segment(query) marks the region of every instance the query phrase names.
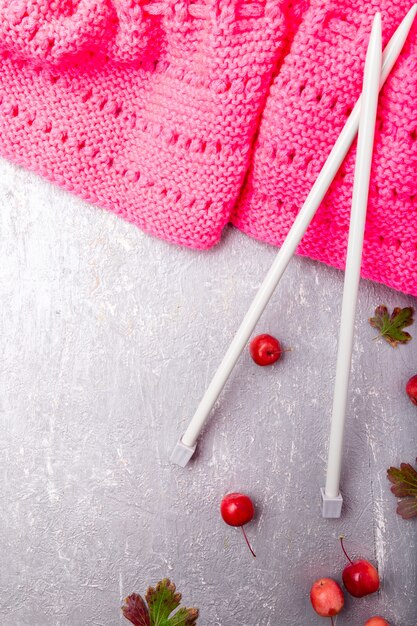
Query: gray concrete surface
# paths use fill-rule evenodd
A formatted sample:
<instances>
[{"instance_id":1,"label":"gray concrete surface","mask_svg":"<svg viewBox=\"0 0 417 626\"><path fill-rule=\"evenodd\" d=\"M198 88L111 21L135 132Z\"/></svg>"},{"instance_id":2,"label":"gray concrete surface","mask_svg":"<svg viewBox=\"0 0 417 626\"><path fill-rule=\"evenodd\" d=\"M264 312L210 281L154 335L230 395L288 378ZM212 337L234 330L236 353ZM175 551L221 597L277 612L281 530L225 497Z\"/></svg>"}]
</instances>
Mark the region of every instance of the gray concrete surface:
<instances>
[{"instance_id":1,"label":"gray concrete surface","mask_svg":"<svg viewBox=\"0 0 417 626\"><path fill-rule=\"evenodd\" d=\"M415 300L376 284L361 282L343 475L344 515L339 521L322 520L319 509L319 490L324 478L343 274L305 259L294 259L257 330L274 334L293 350L271 369L258 368L245 352L225 390L200 445L194 462L183 470L167 462L173 444L191 416L276 251L229 228L219 246L205 253L178 248L151 238L111 214L88 205L22 169L0 161L1 296L0 428L0 625L5 626L111 626L125 623L119 609L123 597L167 575L174 580L188 605L201 608L201 626L311 626L330 623L313 614L307 593L313 580L326 574L339 579L345 563L337 538L343 531L352 556L364 555L377 563L384 582L380 594L360 600L347 599L345 612L337 618L336 626L361 626L372 614L383 614L395 626L417 625L416 522L399 519L385 474L388 465L415 459L417 450L417 409L406 398L403 385L417 370L417 338L397 351L375 337L367 321L376 304L413 305ZM233 489L252 495L258 516L246 529L258 556L252 559L238 530L225 526L218 512L221 497Z\"/></svg>"}]
</instances>

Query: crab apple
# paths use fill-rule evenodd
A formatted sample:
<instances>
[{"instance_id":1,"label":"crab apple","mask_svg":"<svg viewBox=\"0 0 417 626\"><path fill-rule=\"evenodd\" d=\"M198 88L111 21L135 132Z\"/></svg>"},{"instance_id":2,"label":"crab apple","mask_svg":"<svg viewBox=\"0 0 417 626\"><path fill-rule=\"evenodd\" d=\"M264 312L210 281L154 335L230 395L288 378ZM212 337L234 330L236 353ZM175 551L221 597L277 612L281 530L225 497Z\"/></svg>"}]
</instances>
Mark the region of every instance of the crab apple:
<instances>
[{"instance_id":1,"label":"crab apple","mask_svg":"<svg viewBox=\"0 0 417 626\"><path fill-rule=\"evenodd\" d=\"M344 596L342 590L337 582L329 578L321 578L313 583L310 592L310 598L313 608L320 616L327 617L332 617L338 614L342 609L344 605Z\"/></svg>"},{"instance_id":2,"label":"crab apple","mask_svg":"<svg viewBox=\"0 0 417 626\"><path fill-rule=\"evenodd\" d=\"M389 622L388 622L383 618L379 616L374 616L369 619L365 624L365 626L390 626Z\"/></svg>"},{"instance_id":3,"label":"crab apple","mask_svg":"<svg viewBox=\"0 0 417 626\"><path fill-rule=\"evenodd\" d=\"M251 356L255 363L261 366L265 366L270 365L279 360L283 352L279 341L274 337L268 334L261 334L252 339L249 349Z\"/></svg>"},{"instance_id":4,"label":"crab apple","mask_svg":"<svg viewBox=\"0 0 417 626\"><path fill-rule=\"evenodd\" d=\"M351 560L346 551L343 544L343 537L340 538L342 549L346 557L349 561L349 565L345 567L342 573L342 580L347 591L354 597L362 597L378 591L380 584L379 574L376 568L368 561L364 559L360 559L353 561Z\"/></svg>"},{"instance_id":5,"label":"crab apple","mask_svg":"<svg viewBox=\"0 0 417 626\"><path fill-rule=\"evenodd\" d=\"M413 404L417 405L417 374L409 379L406 385L406 391L410 399Z\"/></svg>"},{"instance_id":6,"label":"crab apple","mask_svg":"<svg viewBox=\"0 0 417 626\"><path fill-rule=\"evenodd\" d=\"M253 519L255 511L252 501L247 495L239 493L229 493L221 500L220 510L222 518L228 525L236 527L241 527L243 535L250 551L255 558L256 556L250 544L243 526Z\"/></svg>"}]
</instances>

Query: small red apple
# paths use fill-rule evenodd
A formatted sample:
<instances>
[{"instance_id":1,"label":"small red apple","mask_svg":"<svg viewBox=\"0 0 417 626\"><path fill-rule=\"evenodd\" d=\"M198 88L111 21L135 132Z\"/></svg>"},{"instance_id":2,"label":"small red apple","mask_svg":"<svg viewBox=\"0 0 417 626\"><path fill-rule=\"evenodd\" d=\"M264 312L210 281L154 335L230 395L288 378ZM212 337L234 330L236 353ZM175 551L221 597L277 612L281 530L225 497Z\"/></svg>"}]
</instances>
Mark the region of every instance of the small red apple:
<instances>
[{"instance_id":1,"label":"small red apple","mask_svg":"<svg viewBox=\"0 0 417 626\"><path fill-rule=\"evenodd\" d=\"M369 619L365 624L365 626L390 626L390 624L383 618L379 616L374 616Z\"/></svg>"},{"instance_id":2,"label":"small red apple","mask_svg":"<svg viewBox=\"0 0 417 626\"><path fill-rule=\"evenodd\" d=\"M375 567L368 561L364 559L359 559L355 561L351 560L346 551L343 544L343 537L340 537L341 546L344 553L350 564L345 567L342 573L342 580L347 591L354 597L362 597L378 591L380 584L379 574Z\"/></svg>"},{"instance_id":3,"label":"small red apple","mask_svg":"<svg viewBox=\"0 0 417 626\"><path fill-rule=\"evenodd\" d=\"M253 503L249 496L239 493L229 493L221 500L221 514L225 522L229 525L239 527L250 522L253 518L255 512Z\"/></svg>"},{"instance_id":4,"label":"small red apple","mask_svg":"<svg viewBox=\"0 0 417 626\"><path fill-rule=\"evenodd\" d=\"M226 495L221 501L220 510L222 518L228 525L236 527L241 527L244 538L250 551L255 558L256 555L252 548L245 532L244 525L248 523L253 519L255 512L254 506L251 499L247 495L233 492Z\"/></svg>"},{"instance_id":5,"label":"small red apple","mask_svg":"<svg viewBox=\"0 0 417 626\"><path fill-rule=\"evenodd\" d=\"M406 391L410 399L413 404L417 405L417 374L409 379L406 385Z\"/></svg>"},{"instance_id":6,"label":"small red apple","mask_svg":"<svg viewBox=\"0 0 417 626\"><path fill-rule=\"evenodd\" d=\"M327 617L332 617L338 614L342 609L344 605L344 597L341 589L337 582L329 578L321 578L313 583L310 592L310 598L313 608L320 616Z\"/></svg>"},{"instance_id":7,"label":"small red apple","mask_svg":"<svg viewBox=\"0 0 417 626\"><path fill-rule=\"evenodd\" d=\"M261 334L252 339L249 346L250 354L255 363L261 366L265 366L270 365L279 360L282 354L282 350L280 342L274 337L268 334Z\"/></svg>"}]
</instances>

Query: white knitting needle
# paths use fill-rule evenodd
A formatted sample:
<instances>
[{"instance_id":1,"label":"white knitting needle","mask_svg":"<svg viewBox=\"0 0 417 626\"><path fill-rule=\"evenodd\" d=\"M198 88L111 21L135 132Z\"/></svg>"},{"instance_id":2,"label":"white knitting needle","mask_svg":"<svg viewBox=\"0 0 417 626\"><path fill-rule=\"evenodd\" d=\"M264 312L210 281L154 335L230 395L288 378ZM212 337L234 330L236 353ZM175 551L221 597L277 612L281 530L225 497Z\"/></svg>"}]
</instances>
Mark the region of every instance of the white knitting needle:
<instances>
[{"instance_id":1,"label":"white knitting needle","mask_svg":"<svg viewBox=\"0 0 417 626\"><path fill-rule=\"evenodd\" d=\"M355 169L350 223L343 295L332 414L326 486L322 492L322 512L324 518L340 518L343 499L339 491L344 429L353 343L355 315L360 274L372 159L382 57L381 16L378 12L374 19L365 62L362 96Z\"/></svg>"},{"instance_id":2,"label":"white knitting needle","mask_svg":"<svg viewBox=\"0 0 417 626\"><path fill-rule=\"evenodd\" d=\"M172 462L185 467L195 451L197 439L211 410L269 300L327 191L347 153L356 135L359 123L361 99L360 97L341 132L324 165L284 241L273 263L240 326L182 438L177 443L171 455ZM380 85L382 87L393 67L403 47L417 12L417 4L414 4L392 37L384 51Z\"/></svg>"}]
</instances>

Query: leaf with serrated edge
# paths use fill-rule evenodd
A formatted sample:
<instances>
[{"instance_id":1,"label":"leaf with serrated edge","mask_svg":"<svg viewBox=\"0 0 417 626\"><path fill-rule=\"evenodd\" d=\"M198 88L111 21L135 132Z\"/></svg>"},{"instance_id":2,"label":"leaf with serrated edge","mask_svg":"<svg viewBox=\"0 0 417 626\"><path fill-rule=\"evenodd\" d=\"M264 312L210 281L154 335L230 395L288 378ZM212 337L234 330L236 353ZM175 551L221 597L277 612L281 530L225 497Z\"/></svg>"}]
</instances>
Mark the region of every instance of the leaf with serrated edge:
<instances>
[{"instance_id":1,"label":"leaf with serrated edge","mask_svg":"<svg viewBox=\"0 0 417 626\"><path fill-rule=\"evenodd\" d=\"M399 469L393 467L388 470L388 478L393 483L393 487L391 487L391 491L398 497L404 497L417 496L417 473L411 465L402 463Z\"/></svg>"},{"instance_id":2,"label":"leaf with serrated edge","mask_svg":"<svg viewBox=\"0 0 417 626\"><path fill-rule=\"evenodd\" d=\"M393 321L399 326L405 327L409 326L414 322L413 317L414 309L411 307L406 307L402 309L398 307L395 307L391 316L391 321Z\"/></svg>"},{"instance_id":3,"label":"leaf with serrated edge","mask_svg":"<svg viewBox=\"0 0 417 626\"><path fill-rule=\"evenodd\" d=\"M399 343L404 344L409 342L412 338L410 334L402 329L413 324L413 317L414 311L413 307L406 307L404 308L396 307L390 316L386 305L379 305L375 310L375 316L369 319L371 326L379 330L379 336L383 337L389 344L396 348Z\"/></svg>"},{"instance_id":4,"label":"leaf with serrated edge","mask_svg":"<svg viewBox=\"0 0 417 626\"><path fill-rule=\"evenodd\" d=\"M387 471L387 477L392 484L391 491L396 497L403 498L399 503L397 509L397 513L405 519L409 519L413 517L417 516L417 472L409 463L401 463L400 468L390 467Z\"/></svg>"},{"instance_id":5,"label":"leaf with serrated edge","mask_svg":"<svg viewBox=\"0 0 417 626\"><path fill-rule=\"evenodd\" d=\"M179 606L181 599L181 594L175 593L176 589L175 585L168 579L164 579L156 584L156 588L149 587L145 597L148 604L152 626L161 626L166 624L170 614Z\"/></svg>"},{"instance_id":6,"label":"leaf with serrated edge","mask_svg":"<svg viewBox=\"0 0 417 626\"><path fill-rule=\"evenodd\" d=\"M157 584L156 588L150 587L147 592L145 597L148 604L151 621L151 626L194 626L198 617L198 610L194 609L180 608L175 614L170 617L171 613L179 606L181 599L181 594L176 592L176 586L168 579L164 579Z\"/></svg>"},{"instance_id":7,"label":"leaf with serrated edge","mask_svg":"<svg viewBox=\"0 0 417 626\"><path fill-rule=\"evenodd\" d=\"M417 516L417 499L413 498L407 498L400 501L397 508L397 513L406 520L411 519Z\"/></svg>"},{"instance_id":8,"label":"leaf with serrated edge","mask_svg":"<svg viewBox=\"0 0 417 626\"><path fill-rule=\"evenodd\" d=\"M381 305L375 308L375 316L369 319L371 326L380 330L382 329L384 323L386 323L389 319L388 310L385 305Z\"/></svg>"},{"instance_id":9,"label":"leaf with serrated edge","mask_svg":"<svg viewBox=\"0 0 417 626\"><path fill-rule=\"evenodd\" d=\"M197 619L199 614L198 610L194 608L189 609L187 608L181 608L169 619L169 626L193 626L197 623Z\"/></svg>"},{"instance_id":10,"label":"leaf with serrated edge","mask_svg":"<svg viewBox=\"0 0 417 626\"><path fill-rule=\"evenodd\" d=\"M130 621L135 626L151 626L148 610L145 603L143 599L140 595L134 593L125 598L125 605L122 606L122 610L124 617Z\"/></svg>"}]
</instances>

